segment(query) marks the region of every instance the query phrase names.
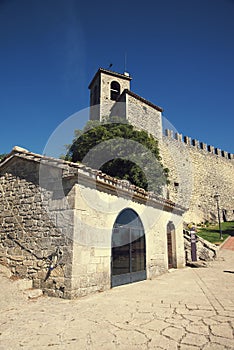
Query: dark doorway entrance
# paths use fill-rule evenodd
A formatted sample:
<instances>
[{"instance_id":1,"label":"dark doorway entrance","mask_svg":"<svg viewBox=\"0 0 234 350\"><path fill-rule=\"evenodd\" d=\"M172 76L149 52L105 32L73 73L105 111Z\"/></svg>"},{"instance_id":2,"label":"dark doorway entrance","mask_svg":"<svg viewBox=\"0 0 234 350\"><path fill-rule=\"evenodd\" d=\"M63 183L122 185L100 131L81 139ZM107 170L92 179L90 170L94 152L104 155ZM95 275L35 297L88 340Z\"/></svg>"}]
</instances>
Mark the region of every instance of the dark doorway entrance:
<instances>
[{"instance_id":1,"label":"dark doorway entrance","mask_svg":"<svg viewBox=\"0 0 234 350\"><path fill-rule=\"evenodd\" d=\"M226 222L227 222L227 210L223 209L222 211L223 217L223 221Z\"/></svg>"},{"instance_id":2,"label":"dark doorway entrance","mask_svg":"<svg viewBox=\"0 0 234 350\"><path fill-rule=\"evenodd\" d=\"M124 209L118 216L115 222L112 234L112 264L111 268L112 272L112 287L139 281L146 279L146 258L145 235L142 223L136 212L131 209Z\"/></svg>"}]
</instances>

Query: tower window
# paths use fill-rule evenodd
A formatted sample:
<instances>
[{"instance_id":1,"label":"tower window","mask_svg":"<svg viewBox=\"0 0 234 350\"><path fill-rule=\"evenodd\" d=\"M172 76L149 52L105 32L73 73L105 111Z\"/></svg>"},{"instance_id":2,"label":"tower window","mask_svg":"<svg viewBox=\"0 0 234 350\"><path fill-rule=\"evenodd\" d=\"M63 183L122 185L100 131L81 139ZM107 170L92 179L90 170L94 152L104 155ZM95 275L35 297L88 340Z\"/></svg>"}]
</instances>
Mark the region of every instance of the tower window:
<instances>
[{"instance_id":1,"label":"tower window","mask_svg":"<svg viewBox=\"0 0 234 350\"><path fill-rule=\"evenodd\" d=\"M120 94L120 84L118 82L114 81L111 82L110 92L110 96L111 100L112 100L116 101L118 98Z\"/></svg>"}]
</instances>

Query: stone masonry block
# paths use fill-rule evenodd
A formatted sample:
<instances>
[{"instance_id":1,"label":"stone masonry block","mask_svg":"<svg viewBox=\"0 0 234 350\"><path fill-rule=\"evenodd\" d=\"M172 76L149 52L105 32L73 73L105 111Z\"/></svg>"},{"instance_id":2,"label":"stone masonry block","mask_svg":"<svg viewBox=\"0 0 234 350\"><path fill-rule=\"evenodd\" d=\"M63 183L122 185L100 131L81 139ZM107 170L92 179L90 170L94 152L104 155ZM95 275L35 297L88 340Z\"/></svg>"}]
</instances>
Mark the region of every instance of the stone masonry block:
<instances>
[{"instance_id":1,"label":"stone masonry block","mask_svg":"<svg viewBox=\"0 0 234 350\"><path fill-rule=\"evenodd\" d=\"M90 273L96 273L97 267L97 265L95 264L89 264L87 267L87 271L88 275Z\"/></svg>"},{"instance_id":2,"label":"stone masonry block","mask_svg":"<svg viewBox=\"0 0 234 350\"><path fill-rule=\"evenodd\" d=\"M21 277L25 277L27 274L28 270L27 266L19 265L17 265L15 269L16 273L17 274L21 276Z\"/></svg>"}]
</instances>

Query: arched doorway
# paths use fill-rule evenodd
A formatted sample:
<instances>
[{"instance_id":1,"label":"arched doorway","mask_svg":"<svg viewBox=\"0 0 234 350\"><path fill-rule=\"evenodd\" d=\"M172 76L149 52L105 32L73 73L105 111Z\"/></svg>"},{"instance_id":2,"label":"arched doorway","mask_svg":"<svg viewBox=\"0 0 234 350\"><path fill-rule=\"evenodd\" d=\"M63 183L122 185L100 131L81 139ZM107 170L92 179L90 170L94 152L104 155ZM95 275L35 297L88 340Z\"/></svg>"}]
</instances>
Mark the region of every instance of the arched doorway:
<instances>
[{"instance_id":1,"label":"arched doorway","mask_svg":"<svg viewBox=\"0 0 234 350\"><path fill-rule=\"evenodd\" d=\"M175 249L174 244L175 246L175 227L172 221L169 221L167 225L167 245L168 263L168 269L176 267Z\"/></svg>"},{"instance_id":2,"label":"arched doorway","mask_svg":"<svg viewBox=\"0 0 234 350\"><path fill-rule=\"evenodd\" d=\"M131 209L124 209L118 216L113 227L112 238L112 263L111 270L112 274L111 283L112 287L139 281L146 279L146 256L145 235L142 223L137 213Z\"/></svg>"}]
</instances>

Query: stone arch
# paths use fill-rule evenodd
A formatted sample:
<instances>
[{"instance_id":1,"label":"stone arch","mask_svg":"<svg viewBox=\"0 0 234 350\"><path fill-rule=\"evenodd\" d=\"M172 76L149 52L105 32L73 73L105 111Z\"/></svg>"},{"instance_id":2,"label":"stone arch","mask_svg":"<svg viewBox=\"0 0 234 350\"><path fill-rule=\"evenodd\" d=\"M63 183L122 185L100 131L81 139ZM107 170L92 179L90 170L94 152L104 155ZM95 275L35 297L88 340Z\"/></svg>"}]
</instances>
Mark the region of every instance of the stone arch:
<instances>
[{"instance_id":1,"label":"stone arch","mask_svg":"<svg viewBox=\"0 0 234 350\"><path fill-rule=\"evenodd\" d=\"M111 100L112 100L116 101L118 98L120 94L120 84L116 81L112 81L110 87L110 96Z\"/></svg>"},{"instance_id":2,"label":"stone arch","mask_svg":"<svg viewBox=\"0 0 234 350\"><path fill-rule=\"evenodd\" d=\"M145 231L141 219L135 211L129 208L126 208L120 212L115 221L112 232L112 247L111 270L111 285L112 287L124 284L135 282L146 279L146 254Z\"/></svg>"}]
</instances>

